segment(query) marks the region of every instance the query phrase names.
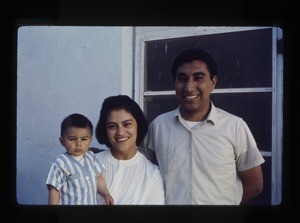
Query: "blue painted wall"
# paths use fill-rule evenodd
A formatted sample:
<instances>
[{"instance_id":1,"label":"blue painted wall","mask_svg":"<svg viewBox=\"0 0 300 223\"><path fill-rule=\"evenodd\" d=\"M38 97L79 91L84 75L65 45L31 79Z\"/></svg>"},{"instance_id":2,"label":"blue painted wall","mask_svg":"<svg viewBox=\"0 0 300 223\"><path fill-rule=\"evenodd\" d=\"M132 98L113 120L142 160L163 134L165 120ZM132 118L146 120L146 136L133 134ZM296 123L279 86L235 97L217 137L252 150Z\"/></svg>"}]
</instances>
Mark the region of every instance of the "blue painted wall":
<instances>
[{"instance_id":1,"label":"blue painted wall","mask_svg":"<svg viewBox=\"0 0 300 223\"><path fill-rule=\"evenodd\" d=\"M102 102L108 96L122 93L131 96L132 88L132 27L84 27L50 26L23 26L18 29L17 58L17 109L16 176L16 199L19 204L47 204L48 192L45 183L51 161L60 153L65 151L59 142L60 130L60 124L63 118L72 113L78 112L87 116L96 125ZM103 148L94 137L92 146Z\"/></svg>"}]
</instances>

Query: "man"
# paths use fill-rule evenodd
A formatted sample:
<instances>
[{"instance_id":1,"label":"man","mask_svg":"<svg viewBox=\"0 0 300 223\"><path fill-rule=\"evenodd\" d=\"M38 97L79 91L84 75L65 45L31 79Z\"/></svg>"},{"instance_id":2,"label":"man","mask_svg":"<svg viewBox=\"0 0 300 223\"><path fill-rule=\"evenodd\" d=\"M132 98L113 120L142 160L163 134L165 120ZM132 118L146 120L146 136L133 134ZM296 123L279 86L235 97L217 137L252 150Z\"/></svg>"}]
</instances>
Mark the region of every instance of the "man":
<instances>
[{"instance_id":1,"label":"man","mask_svg":"<svg viewBox=\"0 0 300 223\"><path fill-rule=\"evenodd\" d=\"M215 88L217 81L218 68L212 57L206 52L200 49L194 48L185 51L178 55L173 62L172 71L176 95L180 104L178 108L159 116L150 124L148 133L140 150L151 160L158 163L163 178L166 195L166 204L232 205L245 204L259 194L263 188L263 177L261 167L264 160L258 149L254 138L247 125L241 118L215 107L210 98L210 94Z\"/></svg>"}]
</instances>

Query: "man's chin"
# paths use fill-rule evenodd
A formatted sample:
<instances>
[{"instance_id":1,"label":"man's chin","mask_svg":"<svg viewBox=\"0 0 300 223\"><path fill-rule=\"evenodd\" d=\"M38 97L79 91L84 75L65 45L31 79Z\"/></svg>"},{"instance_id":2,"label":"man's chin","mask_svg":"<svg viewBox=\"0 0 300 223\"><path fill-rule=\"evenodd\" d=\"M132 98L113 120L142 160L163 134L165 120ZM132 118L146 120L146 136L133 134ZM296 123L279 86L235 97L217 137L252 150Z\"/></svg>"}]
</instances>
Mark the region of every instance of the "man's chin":
<instances>
[{"instance_id":1,"label":"man's chin","mask_svg":"<svg viewBox=\"0 0 300 223\"><path fill-rule=\"evenodd\" d=\"M185 103L181 104L181 111L185 113L190 113L192 114L198 112L199 109L198 108L199 106L197 104L193 103Z\"/></svg>"}]
</instances>

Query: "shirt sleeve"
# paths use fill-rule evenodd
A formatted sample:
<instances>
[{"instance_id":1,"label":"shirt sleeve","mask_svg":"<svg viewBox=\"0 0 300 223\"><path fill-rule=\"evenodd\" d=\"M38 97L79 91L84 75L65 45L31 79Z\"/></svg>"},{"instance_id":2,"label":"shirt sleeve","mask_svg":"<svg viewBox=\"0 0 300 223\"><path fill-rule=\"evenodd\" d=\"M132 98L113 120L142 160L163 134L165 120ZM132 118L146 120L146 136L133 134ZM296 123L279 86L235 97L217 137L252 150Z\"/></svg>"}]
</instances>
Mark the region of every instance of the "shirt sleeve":
<instances>
[{"instance_id":1,"label":"shirt sleeve","mask_svg":"<svg viewBox=\"0 0 300 223\"><path fill-rule=\"evenodd\" d=\"M148 131L144 139L140 145L139 144L138 150L149 160L153 163L153 164L158 165L158 164L154 150L154 138L155 134L154 131L155 125L153 121L149 126Z\"/></svg>"},{"instance_id":2,"label":"shirt sleeve","mask_svg":"<svg viewBox=\"0 0 300 223\"><path fill-rule=\"evenodd\" d=\"M238 129L237 134L236 154L237 158L237 169L238 171L242 171L250 169L261 164L265 161L260 152L258 148L255 140L247 124L243 121L242 121Z\"/></svg>"},{"instance_id":3,"label":"shirt sleeve","mask_svg":"<svg viewBox=\"0 0 300 223\"><path fill-rule=\"evenodd\" d=\"M165 195L164 191L162 178L160 172L158 168L157 167L154 173L153 184L153 185L149 194L150 195L147 199L145 203L145 204L154 205L164 205L165 203Z\"/></svg>"},{"instance_id":4,"label":"shirt sleeve","mask_svg":"<svg viewBox=\"0 0 300 223\"><path fill-rule=\"evenodd\" d=\"M103 170L107 169L106 168L104 164L102 164L102 163L97 155L93 154L95 162L95 165L96 175L98 175L103 172Z\"/></svg>"},{"instance_id":5,"label":"shirt sleeve","mask_svg":"<svg viewBox=\"0 0 300 223\"><path fill-rule=\"evenodd\" d=\"M50 167L50 168L46 182L46 185L51 185L57 189L58 190L60 190L65 182L66 180L66 176L58 165L54 162L53 162Z\"/></svg>"}]
</instances>

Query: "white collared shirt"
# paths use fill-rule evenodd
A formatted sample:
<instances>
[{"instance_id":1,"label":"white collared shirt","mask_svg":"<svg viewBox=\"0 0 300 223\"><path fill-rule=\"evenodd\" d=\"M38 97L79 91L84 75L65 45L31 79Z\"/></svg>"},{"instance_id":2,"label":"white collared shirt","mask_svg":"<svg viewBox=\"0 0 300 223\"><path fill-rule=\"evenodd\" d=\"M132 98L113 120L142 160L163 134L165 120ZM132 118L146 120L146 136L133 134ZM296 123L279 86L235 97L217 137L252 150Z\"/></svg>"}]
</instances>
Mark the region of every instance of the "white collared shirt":
<instances>
[{"instance_id":1,"label":"white collared shirt","mask_svg":"<svg viewBox=\"0 0 300 223\"><path fill-rule=\"evenodd\" d=\"M160 205L165 204L165 200L163 184L161 175L157 165L152 164L145 156L138 151L137 152L134 157L128 160L119 160L113 157L109 148L109 150L98 153L97 155L100 161L106 167L103 171L103 176L106 182L108 188L114 200L114 205L140 205L142 204L147 205ZM100 196L98 196L98 204L105 204L104 199Z\"/></svg>"},{"instance_id":2,"label":"white collared shirt","mask_svg":"<svg viewBox=\"0 0 300 223\"><path fill-rule=\"evenodd\" d=\"M180 115L179 108L159 116L150 124L148 133L143 143L139 149L151 160L156 156L161 171L166 192L166 204L192 204L215 205L239 205L243 194L242 183L236 171L243 171L262 164L264 160L246 123L240 118L216 107L211 102L211 111L203 125L196 125L190 128Z\"/></svg>"}]
</instances>

